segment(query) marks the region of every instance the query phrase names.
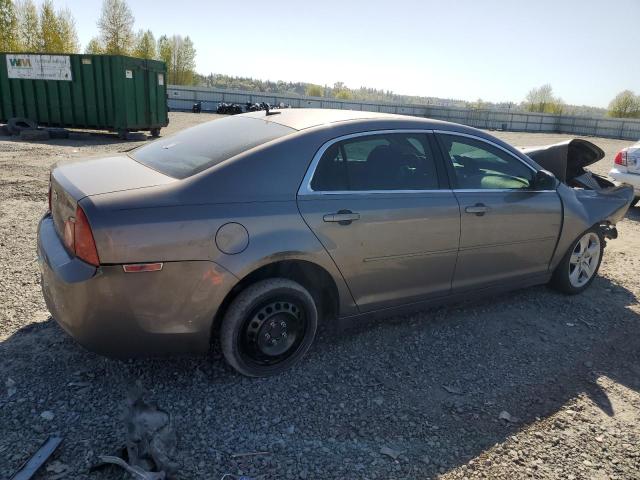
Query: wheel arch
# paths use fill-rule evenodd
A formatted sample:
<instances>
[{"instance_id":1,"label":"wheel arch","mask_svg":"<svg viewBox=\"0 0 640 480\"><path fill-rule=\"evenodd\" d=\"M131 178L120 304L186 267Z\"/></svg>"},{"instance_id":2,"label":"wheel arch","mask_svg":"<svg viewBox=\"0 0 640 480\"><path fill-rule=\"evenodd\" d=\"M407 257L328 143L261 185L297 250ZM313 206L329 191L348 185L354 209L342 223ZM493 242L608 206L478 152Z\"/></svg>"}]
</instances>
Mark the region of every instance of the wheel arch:
<instances>
[{"instance_id":1,"label":"wheel arch","mask_svg":"<svg viewBox=\"0 0 640 480\"><path fill-rule=\"evenodd\" d=\"M250 285L268 278L285 278L295 281L307 289L314 299L318 308L319 322L323 320L336 320L340 313L340 294L337 283L332 276L325 268L311 261L298 259L286 259L268 263L253 270L240 279L226 295L214 317L212 328L214 336L231 302L240 292Z\"/></svg>"}]
</instances>

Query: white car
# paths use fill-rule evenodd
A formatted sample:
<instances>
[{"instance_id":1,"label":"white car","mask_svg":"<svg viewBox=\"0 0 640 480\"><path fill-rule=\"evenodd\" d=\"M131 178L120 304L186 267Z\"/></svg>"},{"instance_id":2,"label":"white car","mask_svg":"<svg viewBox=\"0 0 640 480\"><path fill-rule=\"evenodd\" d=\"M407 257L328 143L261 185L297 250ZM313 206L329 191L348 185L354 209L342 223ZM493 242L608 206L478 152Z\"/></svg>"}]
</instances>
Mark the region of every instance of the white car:
<instances>
[{"instance_id":1,"label":"white car","mask_svg":"<svg viewBox=\"0 0 640 480\"><path fill-rule=\"evenodd\" d=\"M638 142L629 147L623 149L616 154L614 161L614 167L608 174L616 180L634 186L635 197L632 206L636 205L640 199L640 140Z\"/></svg>"}]
</instances>

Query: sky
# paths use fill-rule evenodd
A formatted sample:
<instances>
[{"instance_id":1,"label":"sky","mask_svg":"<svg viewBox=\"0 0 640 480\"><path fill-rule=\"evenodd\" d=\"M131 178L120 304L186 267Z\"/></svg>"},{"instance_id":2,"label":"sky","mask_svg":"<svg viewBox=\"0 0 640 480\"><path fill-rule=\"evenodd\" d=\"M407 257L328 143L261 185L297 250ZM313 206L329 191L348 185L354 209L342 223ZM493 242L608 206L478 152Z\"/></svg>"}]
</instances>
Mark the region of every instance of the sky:
<instances>
[{"instance_id":1,"label":"sky","mask_svg":"<svg viewBox=\"0 0 640 480\"><path fill-rule=\"evenodd\" d=\"M521 102L531 88L550 83L556 95L571 104L605 107L620 90L631 89L640 95L640 0L411 0L379 1L318 0L314 2L282 0L260 1L128 0L136 20L135 29L151 29L157 37L162 34L189 35L195 43L197 71L202 74L217 73L271 80L300 81L330 85L340 80L352 89L362 86L391 90L396 93L468 100ZM98 33L96 25L102 2L97 0L53 0L57 7L68 7L74 16L82 47Z\"/></svg>"}]
</instances>

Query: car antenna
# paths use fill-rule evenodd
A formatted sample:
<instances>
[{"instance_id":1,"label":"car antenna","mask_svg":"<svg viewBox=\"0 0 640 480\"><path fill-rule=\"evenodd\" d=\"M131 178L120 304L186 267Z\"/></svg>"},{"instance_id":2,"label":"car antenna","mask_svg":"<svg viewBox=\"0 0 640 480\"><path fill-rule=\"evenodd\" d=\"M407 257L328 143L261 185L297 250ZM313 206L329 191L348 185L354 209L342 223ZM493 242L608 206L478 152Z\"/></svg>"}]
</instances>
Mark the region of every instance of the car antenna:
<instances>
[{"instance_id":1,"label":"car antenna","mask_svg":"<svg viewBox=\"0 0 640 480\"><path fill-rule=\"evenodd\" d=\"M270 111L269 109L269 105L267 104L265 104L266 116L281 114L281 112L279 111Z\"/></svg>"}]
</instances>

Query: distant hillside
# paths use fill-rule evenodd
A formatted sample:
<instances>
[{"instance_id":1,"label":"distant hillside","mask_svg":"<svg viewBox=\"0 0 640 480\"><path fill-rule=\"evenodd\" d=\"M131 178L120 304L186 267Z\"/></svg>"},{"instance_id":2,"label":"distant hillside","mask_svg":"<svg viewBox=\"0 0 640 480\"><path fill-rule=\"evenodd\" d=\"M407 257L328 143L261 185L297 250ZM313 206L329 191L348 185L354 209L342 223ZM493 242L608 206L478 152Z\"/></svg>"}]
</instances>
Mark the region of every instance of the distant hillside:
<instances>
[{"instance_id":1,"label":"distant hillside","mask_svg":"<svg viewBox=\"0 0 640 480\"><path fill-rule=\"evenodd\" d=\"M397 94L392 91L363 87L356 89L349 88L340 81L331 86L323 86L305 82L295 82L262 80L246 77L239 77L212 73L208 75L195 74L195 85L209 87L252 91L287 95L300 96L308 95L328 98L347 99L362 101L394 103L416 105L430 105L469 108L510 110L516 112L524 111L524 103L508 102L492 103L479 99L474 102L455 99L447 99L435 97L415 96ZM587 106L563 105L563 115L605 116L607 109Z\"/></svg>"}]
</instances>

